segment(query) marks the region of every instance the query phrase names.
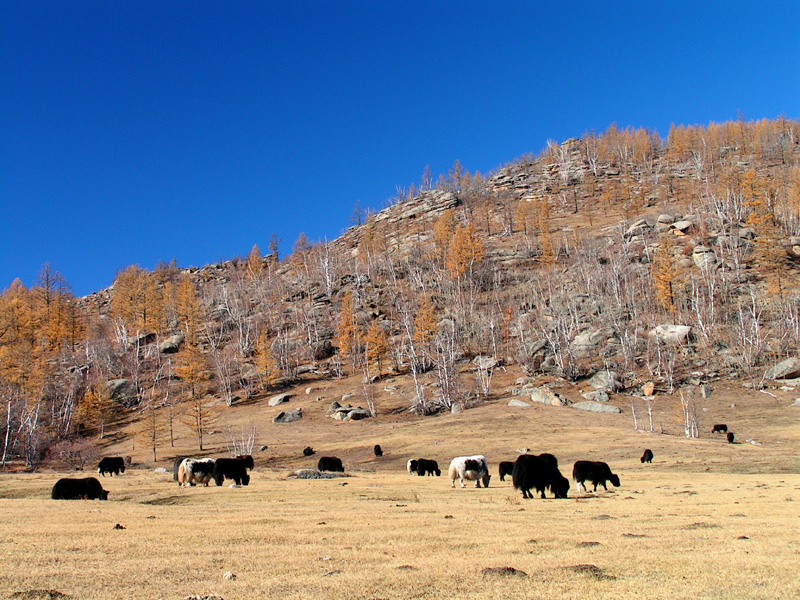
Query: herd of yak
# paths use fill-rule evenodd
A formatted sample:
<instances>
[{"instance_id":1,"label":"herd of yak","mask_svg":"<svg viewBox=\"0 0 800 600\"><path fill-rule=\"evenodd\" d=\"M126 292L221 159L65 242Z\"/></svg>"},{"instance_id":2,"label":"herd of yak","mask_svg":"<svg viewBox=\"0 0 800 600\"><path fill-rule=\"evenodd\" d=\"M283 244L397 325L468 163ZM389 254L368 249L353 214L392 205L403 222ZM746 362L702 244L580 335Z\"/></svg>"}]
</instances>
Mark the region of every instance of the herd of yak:
<instances>
[{"instance_id":1,"label":"herd of yak","mask_svg":"<svg viewBox=\"0 0 800 600\"><path fill-rule=\"evenodd\" d=\"M514 462L506 461L498 463L500 480L505 481L505 476L511 476L514 488L521 491L524 498L533 498L532 489L545 498L545 492L549 489L555 498L566 498L570 485L568 480L560 473L556 457L547 453L537 455L529 454L525 448ZM173 479L181 486L208 485L212 478L218 487L227 479L232 480L236 486L249 485L250 477L248 471L254 468L253 456L245 455L232 458L201 458L179 457L174 460ZM109 494L95 477L85 478L63 478L57 481L51 492L51 499L90 499L107 500ZM451 462L448 474L453 488L457 478L463 488L465 479L475 481L475 487L488 487L490 476L486 459L481 455L455 457ZM605 462L580 460L573 465L572 479L580 493L582 485L588 492L587 481L593 484L593 492L600 484L607 491L606 483L610 482L616 487L620 486L620 479ZM408 473L424 476L442 475L436 460L419 458L407 461ZM103 476L124 473L127 460L120 457L103 457L98 466L98 474ZM342 461L338 457L324 456L319 459L317 466L319 471L344 472ZM727 425L715 425L711 433L726 433L728 442L733 444L733 434L727 431ZM640 459L642 463L650 463L653 459L653 452L647 448ZM374 445L374 453L377 458L383 456L381 445ZM307 446L303 451L303 456L311 456L315 451Z\"/></svg>"}]
</instances>

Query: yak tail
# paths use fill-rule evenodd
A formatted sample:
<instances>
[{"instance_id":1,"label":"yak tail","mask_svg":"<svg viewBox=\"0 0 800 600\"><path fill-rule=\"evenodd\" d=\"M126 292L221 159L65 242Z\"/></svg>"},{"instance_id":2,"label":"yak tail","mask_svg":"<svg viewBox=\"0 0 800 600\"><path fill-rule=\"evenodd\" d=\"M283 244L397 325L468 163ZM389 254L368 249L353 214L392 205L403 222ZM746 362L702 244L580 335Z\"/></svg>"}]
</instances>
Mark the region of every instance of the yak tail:
<instances>
[{"instance_id":1,"label":"yak tail","mask_svg":"<svg viewBox=\"0 0 800 600\"><path fill-rule=\"evenodd\" d=\"M184 484L188 483L188 476L186 468L185 461L179 465L177 479L179 486L183 486Z\"/></svg>"},{"instance_id":2,"label":"yak tail","mask_svg":"<svg viewBox=\"0 0 800 600\"><path fill-rule=\"evenodd\" d=\"M512 480L514 489L519 490L523 489L524 471L524 467L520 463L515 461L514 466L512 470Z\"/></svg>"},{"instance_id":3,"label":"yak tail","mask_svg":"<svg viewBox=\"0 0 800 600\"><path fill-rule=\"evenodd\" d=\"M448 474L451 481L456 481L454 480L458 478L458 471L456 465L451 464L449 468Z\"/></svg>"}]
</instances>

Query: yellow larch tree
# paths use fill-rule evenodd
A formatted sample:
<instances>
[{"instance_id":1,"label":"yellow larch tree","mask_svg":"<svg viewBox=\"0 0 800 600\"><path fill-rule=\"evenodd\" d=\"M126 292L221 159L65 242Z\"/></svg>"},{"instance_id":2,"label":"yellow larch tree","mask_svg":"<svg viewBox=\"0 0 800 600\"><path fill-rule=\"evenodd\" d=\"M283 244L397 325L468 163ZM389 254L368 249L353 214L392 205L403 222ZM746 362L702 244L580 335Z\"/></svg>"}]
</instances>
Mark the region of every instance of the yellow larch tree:
<instances>
[{"instance_id":1,"label":"yellow larch tree","mask_svg":"<svg viewBox=\"0 0 800 600\"><path fill-rule=\"evenodd\" d=\"M456 280L461 281L469 274L476 263L480 263L483 259L484 247L473 223L469 222L466 227L457 226L447 250L445 265L451 277Z\"/></svg>"},{"instance_id":2,"label":"yellow larch tree","mask_svg":"<svg viewBox=\"0 0 800 600\"><path fill-rule=\"evenodd\" d=\"M414 329L413 340L417 343L422 355L422 359L423 371L429 367L432 346L437 332L438 322L434 305L427 296L423 296L414 321Z\"/></svg>"},{"instance_id":3,"label":"yellow larch tree","mask_svg":"<svg viewBox=\"0 0 800 600\"><path fill-rule=\"evenodd\" d=\"M659 246L653 253L651 264L651 270L652 284L658 301L667 312L676 314L675 295L681 285L681 281L675 258L675 252L676 246L674 236L666 232L661 237Z\"/></svg>"},{"instance_id":4,"label":"yellow larch tree","mask_svg":"<svg viewBox=\"0 0 800 600\"><path fill-rule=\"evenodd\" d=\"M252 279L258 279L258 278L263 270L263 258L260 250L255 243L247 256L246 267L247 278Z\"/></svg>"},{"instance_id":5,"label":"yellow larch tree","mask_svg":"<svg viewBox=\"0 0 800 600\"><path fill-rule=\"evenodd\" d=\"M137 265L133 265L119 272L114 282L112 295L111 312L114 317L121 319L130 333L137 332L141 333L158 331L162 321L164 301L163 295L156 281L147 270L141 268Z\"/></svg>"},{"instance_id":6,"label":"yellow larch tree","mask_svg":"<svg viewBox=\"0 0 800 600\"><path fill-rule=\"evenodd\" d=\"M367 363L367 368L370 362L377 362L378 368L378 377L382 372L382 362L384 357L388 355L389 349L388 338L378 319L374 319L371 324L367 332L365 339L365 343Z\"/></svg>"},{"instance_id":7,"label":"yellow larch tree","mask_svg":"<svg viewBox=\"0 0 800 600\"><path fill-rule=\"evenodd\" d=\"M362 346L362 334L361 329L356 321L353 295L349 290L343 295L339 318L339 322L336 329L336 342L341 356L349 359L354 373L360 357Z\"/></svg>"}]
</instances>

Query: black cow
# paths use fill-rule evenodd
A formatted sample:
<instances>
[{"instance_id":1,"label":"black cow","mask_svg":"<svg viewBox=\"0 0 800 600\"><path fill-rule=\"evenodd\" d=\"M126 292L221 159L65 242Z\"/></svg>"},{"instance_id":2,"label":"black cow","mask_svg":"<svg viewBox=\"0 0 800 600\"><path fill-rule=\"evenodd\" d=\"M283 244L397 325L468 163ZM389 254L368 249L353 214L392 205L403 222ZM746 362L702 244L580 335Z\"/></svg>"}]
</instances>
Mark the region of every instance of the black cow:
<instances>
[{"instance_id":1,"label":"black cow","mask_svg":"<svg viewBox=\"0 0 800 600\"><path fill-rule=\"evenodd\" d=\"M643 463L651 463L653 458L653 453L650 449L646 449L643 454L640 460L642 464Z\"/></svg>"},{"instance_id":2,"label":"black cow","mask_svg":"<svg viewBox=\"0 0 800 600\"><path fill-rule=\"evenodd\" d=\"M173 468L173 481L178 481L178 472L180 465L185 458L188 458L183 456L179 456L175 458Z\"/></svg>"},{"instance_id":3,"label":"black cow","mask_svg":"<svg viewBox=\"0 0 800 600\"><path fill-rule=\"evenodd\" d=\"M307 457L313 455L315 452L312 448L307 446L303 451L303 455Z\"/></svg>"},{"instance_id":4,"label":"black cow","mask_svg":"<svg viewBox=\"0 0 800 600\"><path fill-rule=\"evenodd\" d=\"M421 458L416 460L416 471L419 476L423 476L427 475L431 476L435 475L440 477L441 473L437 461L428 459Z\"/></svg>"},{"instance_id":5,"label":"black cow","mask_svg":"<svg viewBox=\"0 0 800 600\"><path fill-rule=\"evenodd\" d=\"M109 492L103 489L101 483L95 477L75 479L66 478L58 480L51 490L51 498L55 500L95 499L102 500L107 500Z\"/></svg>"},{"instance_id":6,"label":"black cow","mask_svg":"<svg viewBox=\"0 0 800 600\"><path fill-rule=\"evenodd\" d=\"M98 473L105 477L105 473L109 473L110 476L117 475L121 472L125 472L125 465L123 457L103 457L98 466Z\"/></svg>"},{"instance_id":7,"label":"black cow","mask_svg":"<svg viewBox=\"0 0 800 600\"><path fill-rule=\"evenodd\" d=\"M247 472L247 468L252 468L252 457L239 457L235 458L217 458L214 464L213 474L214 480L217 486L221 486L226 478L231 479L238 485L249 485L250 477Z\"/></svg>"},{"instance_id":8,"label":"black cow","mask_svg":"<svg viewBox=\"0 0 800 600\"><path fill-rule=\"evenodd\" d=\"M607 492L606 482L609 481L616 487L620 487L620 482L619 477L611 472L610 468L606 463L598 461L578 461L574 464L573 473L573 478L579 491L586 480L591 481L594 485L594 490L596 493L598 484L601 484ZM584 484L584 488L588 489Z\"/></svg>"},{"instance_id":9,"label":"black cow","mask_svg":"<svg viewBox=\"0 0 800 600\"><path fill-rule=\"evenodd\" d=\"M726 424L715 424L712 429L712 434L717 432L722 433L726 433L728 432L728 428Z\"/></svg>"},{"instance_id":10,"label":"black cow","mask_svg":"<svg viewBox=\"0 0 800 600\"><path fill-rule=\"evenodd\" d=\"M501 481L504 481L505 475L511 476L513 472L514 462L504 461L499 463L499 476Z\"/></svg>"},{"instance_id":11,"label":"black cow","mask_svg":"<svg viewBox=\"0 0 800 600\"><path fill-rule=\"evenodd\" d=\"M383 456L383 452L381 446L377 443L374 447L374 453L376 457L381 457Z\"/></svg>"},{"instance_id":12,"label":"black cow","mask_svg":"<svg viewBox=\"0 0 800 600\"><path fill-rule=\"evenodd\" d=\"M729 444L733 444L734 442L735 437L733 433L732 432L728 432L726 437Z\"/></svg>"},{"instance_id":13,"label":"black cow","mask_svg":"<svg viewBox=\"0 0 800 600\"><path fill-rule=\"evenodd\" d=\"M555 498L567 498L569 487L569 482L558 470L557 461L552 454L535 455L523 454L518 457L513 466L512 473L512 479L515 489L523 491L523 498L534 498L529 490L534 489L541 494L541 498L545 498L545 490L549 487Z\"/></svg>"},{"instance_id":14,"label":"black cow","mask_svg":"<svg viewBox=\"0 0 800 600\"><path fill-rule=\"evenodd\" d=\"M332 457L324 456L319 459L317 467L319 471L344 472L344 470L341 459L336 457Z\"/></svg>"}]
</instances>

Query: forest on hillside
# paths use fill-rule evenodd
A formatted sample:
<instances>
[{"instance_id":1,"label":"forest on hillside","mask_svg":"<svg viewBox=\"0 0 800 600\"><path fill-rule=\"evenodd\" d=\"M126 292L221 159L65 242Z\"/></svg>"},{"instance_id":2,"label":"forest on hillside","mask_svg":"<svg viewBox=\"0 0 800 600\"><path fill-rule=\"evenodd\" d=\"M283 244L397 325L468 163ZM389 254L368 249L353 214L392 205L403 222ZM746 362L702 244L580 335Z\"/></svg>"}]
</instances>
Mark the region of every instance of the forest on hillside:
<instances>
[{"instance_id":1,"label":"forest on hillside","mask_svg":"<svg viewBox=\"0 0 800 600\"><path fill-rule=\"evenodd\" d=\"M119 272L111 289L76 299L62 276L45 265L31 289L16 281L0 295L0 464L22 460L31 471L44 460L82 461L82 442L103 436L120 415L139 420L145 443L169 445L174 426L191 427L201 448L203 432L227 409L312 373L317 377L359 376L371 412L371 384L387 373L408 373L416 388L408 408L421 415L468 405L490 395L492 369L513 362L532 376L542 374L574 381L606 368L619 371L629 389L649 378L670 392L691 374L745 379L755 387L763 385L767 368L796 355L800 346L800 120L782 119L672 127L665 140L652 130L612 127L560 143L550 142L538 156L524 156L490 174L470 173L457 162L434 182L430 173L398 194L380 213L354 212L355 225L336 240L311 242L301 233L288 257L279 256L275 239L266 255L255 245L247 256L195 269L163 263L151 271L133 265ZM422 374L434 374L437 386L423 385Z\"/></svg>"}]
</instances>

